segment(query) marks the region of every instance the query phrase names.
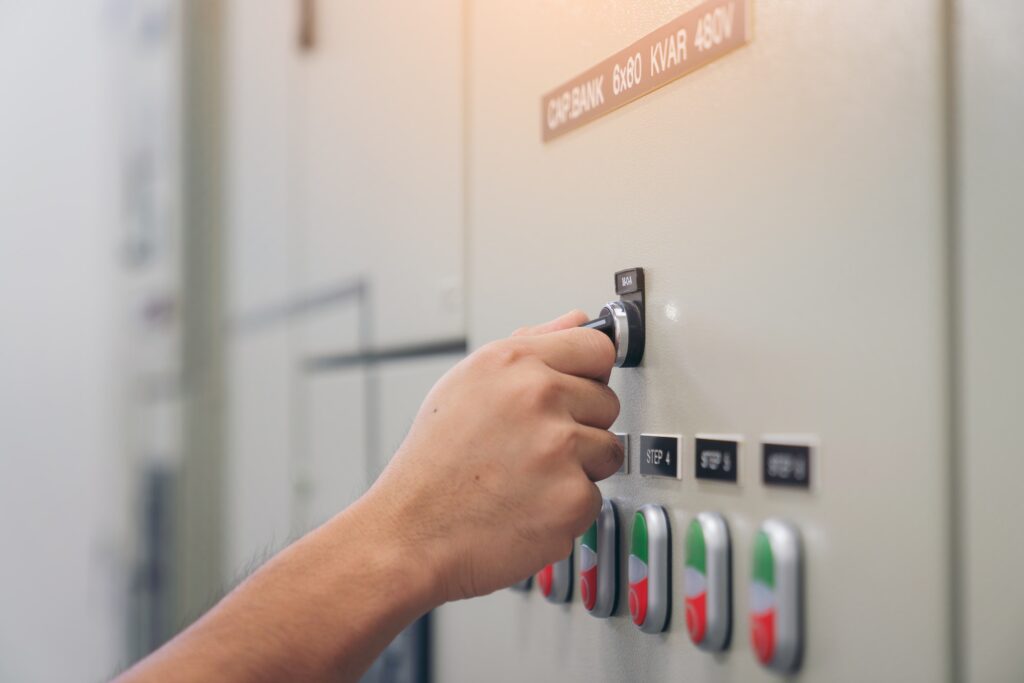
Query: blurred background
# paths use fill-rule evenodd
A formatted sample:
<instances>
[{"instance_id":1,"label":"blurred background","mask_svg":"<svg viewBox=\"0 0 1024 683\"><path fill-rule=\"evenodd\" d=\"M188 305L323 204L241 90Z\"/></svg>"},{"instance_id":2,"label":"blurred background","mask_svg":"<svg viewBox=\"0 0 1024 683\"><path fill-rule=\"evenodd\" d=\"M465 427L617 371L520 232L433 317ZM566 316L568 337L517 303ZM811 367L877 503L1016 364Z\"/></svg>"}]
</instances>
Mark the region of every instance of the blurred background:
<instances>
[{"instance_id":1,"label":"blurred background","mask_svg":"<svg viewBox=\"0 0 1024 683\"><path fill-rule=\"evenodd\" d=\"M0 471L3 539L0 680L101 680L164 642L272 553L358 496L402 437L425 389L466 349L461 294L461 27L458 3L405 8L403 17L349 3L325 3L318 23L312 2L182 2L171 0L4 1L0 3L0 309L2 313ZM407 103L385 102L355 112L345 88L373 104L386 74L364 68L375 62L391 70L426 44L376 40L367 30L435 22L440 53L411 67L416 90L437 97L415 129L403 124ZM419 271L386 261L388 244L412 226ZM386 369L374 373L370 348L399 355ZM382 673L386 680L418 680L393 662ZM422 139L404 170L389 162ZM371 312L371 301L390 296L391 307ZM322 30L335 47L316 51ZM411 293L411 308L394 298L395 291Z\"/></svg>"},{"instance_id":2,"label":"blurred background","mask_svg":"<svg viewBox=\"0 0 1024 683\"><path fill-rule=\"evenodd\" d=\"M542 144L537 117L541 95L700 2L348 2L344 0L0 0L0 680L5 681L103 680L167 640L277 549L345 507L372 482L401 441L426 390L469 349L523 325L613 298L612 272L632 265L649 268L653 338L645 371L615 381L626 402L619 428L628 432L736 433L797 432L820 436L826 465L804 499L762 490L752 449L741 496L684 481L679 491L631 477L604 489L631 502L655 498L688 515L704 506L732 510L741 543L764 515L782 513L804 525L810 571L808 619L821 638L807 650L806 680L950 680L1014 680L1023 675L1019 532L1021 345L1024 76L1024 12L1014 1L752 2L754 39L736 53L560 141ZM412 627L375 666L367 680L664 680L769 680L747 652L715 662L689 645L681 620L663 640L637 634L620 611L610 626L509 593L441 611ZM879 544L892 563L859 576L874 605L836 578ZM892 518L857 507L873 496ZM888 627L878 610L896 604ZM735 648L749 648L741 625Z\"/></svg>"}]
</instances>

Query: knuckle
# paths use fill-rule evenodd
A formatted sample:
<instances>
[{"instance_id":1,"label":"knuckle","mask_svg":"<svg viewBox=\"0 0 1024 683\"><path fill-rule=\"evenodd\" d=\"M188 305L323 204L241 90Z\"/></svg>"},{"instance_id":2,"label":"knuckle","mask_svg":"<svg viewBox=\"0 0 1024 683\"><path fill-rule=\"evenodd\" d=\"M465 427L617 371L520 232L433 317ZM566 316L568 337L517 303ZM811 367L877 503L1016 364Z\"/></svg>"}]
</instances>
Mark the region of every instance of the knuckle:
<instances>
[{"instance_id":1,"label":"knuckle","mask_svg":"<svg viewBox=\"0 0 1024 683\"><path fill-rule=\"evenodd\" d=\"M600 388L600 400L602 404L602 424L596 426L606 429L612 425L619 416L621 409L621 404L619 399L613 390L603 384L597 383Z\"/></svg>"},{"instance_id":2,"label":"knuckle","mask_svg":"<svg viewBox=\"0 0 1024 683\"><path fill-rule=\"evenodd\" d=\"M478 352L482 358L492 365L499 367L508 367L513 365L519 361L524 355L521 345L516 343L512 340L499 340L488 344L482 347Z\"/></svg>"},{"instance_id":3,"label":"knuckle","mask_svg":"<svg viewBox=\"0 0 1024 683\"><path fill-rule=\"evenodd\" d=\"M533 408L546 411L559 403L562 393L562 389L556 377L552 373L542 372L529 378L526 389L528 402Z\"/></svg>"},{"instance_id":4,"label":"knuckle","mask_svg":"<svg viewBox=\"0 0 1024 683\"><path fill-rule=\"evenodd\" d=\"M554 438L550 441L553 451L560 454L573 454L582 446L582 437L578 426L573 423L558 427Z\"/></svg>"},{"instance_id":5,"label":"knuckle","mask_svg":"<svg viewBox=\"0 0 1024 683\"><path fill-rule=\"evenodd\" d=\"M604 453L604 478L613 474L620 468L625 457L624 449L618 439L613 434L609 433Z\"/></svg>"}]
</instances>

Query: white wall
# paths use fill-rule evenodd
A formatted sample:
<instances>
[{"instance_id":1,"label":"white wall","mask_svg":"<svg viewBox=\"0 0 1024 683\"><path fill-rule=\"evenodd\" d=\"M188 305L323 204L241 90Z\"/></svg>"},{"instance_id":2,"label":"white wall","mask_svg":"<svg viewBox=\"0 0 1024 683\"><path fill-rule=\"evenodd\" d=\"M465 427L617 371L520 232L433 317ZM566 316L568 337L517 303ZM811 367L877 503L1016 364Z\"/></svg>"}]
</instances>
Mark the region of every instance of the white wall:
<instances>
[{"instance_id":1,"label":"white wall","mask_svg":"<svg viewBox=\"0 0 1024 683\"><path fill-rule=\"evenodd\" d=\"M123 467L119 467L116 398L116 264L119 209L116 148L105 33L104 1L8 0L0 3L0 540L0 681L96 680L110 675L121 656L116 547L123 519Z\"/></svg>"}]
</instances>

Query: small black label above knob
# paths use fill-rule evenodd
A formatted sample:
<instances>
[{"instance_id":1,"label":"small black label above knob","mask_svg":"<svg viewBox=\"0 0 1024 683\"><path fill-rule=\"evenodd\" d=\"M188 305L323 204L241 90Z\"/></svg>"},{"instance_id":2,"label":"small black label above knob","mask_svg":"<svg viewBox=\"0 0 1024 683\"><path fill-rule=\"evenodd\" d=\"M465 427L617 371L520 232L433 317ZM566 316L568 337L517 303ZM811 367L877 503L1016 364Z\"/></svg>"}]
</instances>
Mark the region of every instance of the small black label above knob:
<instances>
[{"instance_id":1,"label":"small black label above knob","mask_svg":"<svg viewBox=\"0 0 1024 683\"><path fill-rule=\"evenodd\" d=\"M616 293L621 296L627 294L642 292L644 288L644 276L642 267L620 271L615 274L616 288Z\"/></svg>"}]
</instances>

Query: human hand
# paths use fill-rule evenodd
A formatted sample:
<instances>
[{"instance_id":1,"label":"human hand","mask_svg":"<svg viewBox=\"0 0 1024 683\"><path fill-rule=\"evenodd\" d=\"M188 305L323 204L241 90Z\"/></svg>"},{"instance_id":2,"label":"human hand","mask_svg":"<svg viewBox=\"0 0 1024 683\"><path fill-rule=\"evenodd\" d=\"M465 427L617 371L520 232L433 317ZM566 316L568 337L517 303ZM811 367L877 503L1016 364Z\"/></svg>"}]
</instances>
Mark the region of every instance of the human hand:
<instances>
[{"instance_id":1,"label":"human hand","mask_svg":"<svg viewBox=\"0 0 1024 683\"><path fill-rule=\"evenodd\" d=\"M280 680L358 680L376 656L410 621L444 601L485 594L524 578L569 554L576 536L582 534L600 511L601 495L593 482L609 476L620 467L624 455L616 438L606 431L618 415L619 402L606 383L616 354L610 341L600 331L578 328L587 316L575 311L540 327L521 329L512 338L489 344L466 358L441 379L427 397L405 442L372 489L355 503L275 556L194 624L120 677L121 682L216 679L227 681Z\"/></svg>"},{"instance_id":2,"label":"human hand","mask_svg":"<svg viewBox=\"0 0 1024 683\"><path fill-rule=\"evenodd\" d=\"M438 382L426 398L403 445L360 505L374 509L374 518L388 521L387 533L407 548L409 558L423 571L432 572L436 603L486 594L520 580L570 553L575 537L583 533L600 511L601 495L594 483L609 476L619 469L625 455L617 439L607 431L619 413L619 401L606 384L616 355L612 342L600 332L579 327L588 317L576 310L546 324L519 330L510 338L488 344L464 359Z\"/></svg>"}]
</instances>

